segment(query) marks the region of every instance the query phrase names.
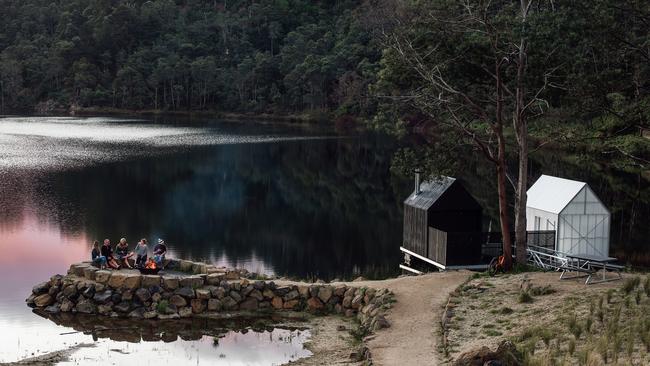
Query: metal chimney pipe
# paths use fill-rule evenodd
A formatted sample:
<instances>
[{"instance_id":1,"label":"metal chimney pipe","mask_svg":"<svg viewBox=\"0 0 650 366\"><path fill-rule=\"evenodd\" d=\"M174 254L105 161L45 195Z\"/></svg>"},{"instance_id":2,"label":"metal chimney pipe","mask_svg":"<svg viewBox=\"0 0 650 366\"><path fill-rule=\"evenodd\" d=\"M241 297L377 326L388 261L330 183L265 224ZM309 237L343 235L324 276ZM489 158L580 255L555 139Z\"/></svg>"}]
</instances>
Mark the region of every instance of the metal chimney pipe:
<instances>
[{"instance_id":1,"label":"metal chimney pipe","mask_svg":"<svg viewBox=\"0 0 650 366\"><path fill-rule=\"evenodd\" d=\"M415 195L419 195L421 193L420 186L420 172L421 171L417 170L415 172L415 185L414 189Z\"/></svg>"}]
</instances>

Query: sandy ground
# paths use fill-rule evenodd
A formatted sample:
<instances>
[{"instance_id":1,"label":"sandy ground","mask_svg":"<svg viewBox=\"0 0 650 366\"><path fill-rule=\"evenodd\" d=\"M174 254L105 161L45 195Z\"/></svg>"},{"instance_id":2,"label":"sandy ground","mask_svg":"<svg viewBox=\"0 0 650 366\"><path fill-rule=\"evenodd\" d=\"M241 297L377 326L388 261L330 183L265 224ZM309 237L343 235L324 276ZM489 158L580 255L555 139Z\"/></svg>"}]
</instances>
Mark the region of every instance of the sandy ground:
<instances>
[{"instance_id":1,"label":"sandy ground","mask_svg":"<svg viewBox=\"0 0 650 366\"><path fill-rule=\"evenodd\" d=\"M472 272L465 271L450 271L419 276L411 276L379 281L354 282L348 284L356 286L365 286L379 289L386 288L392 290L397 301L392 309L388 312L387 318L391 324L390 328L379 330L367 344L370 350L374 364L383 366L402 365L439 365L439 356L438 347L441 316L444 307L450 293L468 279Z\"/></svg>"},{"instance_id":2,"label":"sandy ground","mask_svg":"<svg viewBox=\"0 0 650 366\"><path fill-rule=\"evenodd\" d=\"M80 348L87 347L94 347L94 345L89 343L87 344L85 343L76 345L64 350L56 351L45 354L40 356L24 359L16 362L6 363L0 363L0 366L48 366L55 365L63 361L67 361L69 356L74 352Z\"/></svg>"},{"instance_id":3,"label":"sandy ground","mask_svg":"<svg viewBox=\"0 0 650 366\"><path fill-rule=\"evenodd\" d=\"M354 362L350 360L350 354L358 349L358 348L349 330L357 326L352 320L338 316L316 317L310 322L311 336L309 342L305 344L306 348L313 352L313 356L290 363L290 365L309 366L334 365L340 364L351 365L362 365L362 362Z\"/></svg>"}]
</instances>

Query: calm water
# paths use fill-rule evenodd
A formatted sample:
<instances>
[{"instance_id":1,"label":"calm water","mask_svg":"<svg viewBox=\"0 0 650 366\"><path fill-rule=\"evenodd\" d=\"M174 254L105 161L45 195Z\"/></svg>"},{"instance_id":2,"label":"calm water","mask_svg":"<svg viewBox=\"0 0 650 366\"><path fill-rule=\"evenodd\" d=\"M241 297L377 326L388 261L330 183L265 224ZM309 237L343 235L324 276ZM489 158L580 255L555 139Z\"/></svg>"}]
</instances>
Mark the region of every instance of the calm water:
<instances>
[{"instance_id":1,"label":"calm water","mask_svg":"<svg viewBox=\"0 0 650 366\"><path fill-rule=\"evenodd\" d=\"M336 133L330 130L255 124L250 125L201 120L133 120L110 118L12 118L0 118L0 294L0 363L63 348L75 343L93 342L93 337L84 333L58 336L70 329L70 325L59 325L32 314L23 302L31 287L54 273L65 273L70 263L87 259L91 240L126 237L132 245L141 237L166 239L174 256L207 261L269 274L324 278L381 277L396 275L402 231L401 202L411 188L411 182L390 175L390 162L398 144L390 138L372 134ZM545 151L532 156L531 176L543 173L587 181L612 211L612 253L632 259L637 264L650 264L650 256L646 255L650 233L650 172L627 172L601 163ZM251 332L244 334L233 332L215 348L212 335L201 335L200 339L176 341L161 347L160 341L133 343L99 337L95 347L79 349L73 358L76 363L91 363L98 354L114 355L116 360L134 360L128 354L143 351L166 356L170 353L193 365L199 359L221 364L271 364L272 357L254 362L236 354L248 341L273 350L265 354L300 355L302 337ZM470 153L462 158L458 174L485 208L486 225L497 213L491 166ZM279 338L296 340L287 350ZM275 340L264 346L267 336Z\"/></svg>"}]
</instances>

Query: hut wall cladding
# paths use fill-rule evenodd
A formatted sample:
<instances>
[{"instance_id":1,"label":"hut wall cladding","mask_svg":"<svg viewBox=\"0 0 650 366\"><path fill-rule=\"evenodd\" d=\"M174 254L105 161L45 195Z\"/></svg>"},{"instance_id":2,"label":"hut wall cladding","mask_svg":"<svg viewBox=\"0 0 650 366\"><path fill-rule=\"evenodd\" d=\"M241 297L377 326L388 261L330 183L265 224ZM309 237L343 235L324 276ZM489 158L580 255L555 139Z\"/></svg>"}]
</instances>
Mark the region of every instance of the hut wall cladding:
<instances>
[{"instance_id":1,"label":"hut wall cladding","mask_svg":"<svg viewBox=\"0 0 650 366\"><path fill-rule=\"evenodd\" d=\"M416 208L409 205L405 205L404 210L404 239L405 237L404 247L409 250L424 256L428 257L427 246L428 211L427 210Z\"/></svg>"},{"instance_id":2,"label":"hut wall cladding","mask_svg":"<svg viewBox=\"0 0 650 366\"><path fill-rule=\"evenodd\" d=\"M428 233L428 258L429 258L443 265L447 265L447 233L436 229L429 226Z\"/></svg>"}]
</instances>

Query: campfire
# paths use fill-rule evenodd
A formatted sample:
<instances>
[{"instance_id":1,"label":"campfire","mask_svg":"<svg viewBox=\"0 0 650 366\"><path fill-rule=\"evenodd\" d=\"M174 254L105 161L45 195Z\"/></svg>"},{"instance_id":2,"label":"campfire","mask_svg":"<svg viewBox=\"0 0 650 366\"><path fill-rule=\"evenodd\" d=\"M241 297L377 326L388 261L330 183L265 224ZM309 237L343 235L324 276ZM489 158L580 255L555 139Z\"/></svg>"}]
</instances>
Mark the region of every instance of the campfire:
<instances>
[{"instance_id":1,"label":"campfire","mask_svg":"<svg viewBox=\"0 0 650 366\"><path fill-rule=\"evenodd\" d=\"M157 274L162 268L158 267L156 263L153 259L148 259L144 266L143 267L139 269L141 273L146 274Z\"/></svg>"}]
</instances>

